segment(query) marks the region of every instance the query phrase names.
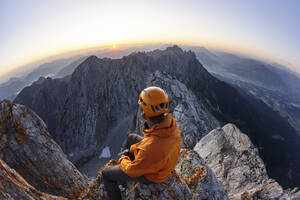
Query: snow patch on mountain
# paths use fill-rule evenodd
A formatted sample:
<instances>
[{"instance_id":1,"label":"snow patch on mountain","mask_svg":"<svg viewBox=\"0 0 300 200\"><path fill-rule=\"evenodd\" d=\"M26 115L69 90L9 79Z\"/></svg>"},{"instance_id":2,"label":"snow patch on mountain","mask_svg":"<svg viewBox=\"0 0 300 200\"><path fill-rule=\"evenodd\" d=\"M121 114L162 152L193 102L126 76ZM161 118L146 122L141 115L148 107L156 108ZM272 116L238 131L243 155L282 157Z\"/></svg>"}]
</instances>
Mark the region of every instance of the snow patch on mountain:
<instances>
[{"instance_id":1,"label":"snow patch on mountain","mask_svg":"<svg viewBox=\"0 0 300 200\"><path fill-rule=\"evenodd\" d=\"M106 146L102 151L100 155L99 154L99 158L110 158L111 156L110 150L108 146Z\"/></svg>"}]
</instances>

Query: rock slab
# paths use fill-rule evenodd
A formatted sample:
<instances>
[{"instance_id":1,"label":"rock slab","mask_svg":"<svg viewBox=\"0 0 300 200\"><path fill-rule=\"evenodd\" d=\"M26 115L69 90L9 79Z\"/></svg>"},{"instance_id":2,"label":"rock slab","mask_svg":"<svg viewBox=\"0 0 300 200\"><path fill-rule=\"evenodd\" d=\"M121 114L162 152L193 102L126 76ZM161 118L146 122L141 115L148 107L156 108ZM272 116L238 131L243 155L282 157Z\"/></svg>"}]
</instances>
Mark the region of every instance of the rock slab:
<instances>
[{"instance_id":1,"label":"rock slab","mask_svg":"<svg viewBox=\"0 0 300 200\"><path fill-rule=\"evenodd\" d=\"M228 194L230 199L236 200L241 199L275 199L280 199L293 200L300 199L300 191L296 188L292 190L284 191L282 187L274 180L269 178L263 161L260 157L257 148L253 145L248 136L243 133L233 124L227 124L222 128L218 128L212 131L198 142L194 148L204 160L207 164L214 172Z\"/></svg>"},{"instance_id":2,"label":"rock slab","mask_svg":"<svg viewBox=\"0 0 300 200\"><path fill-rule=\"evenodd\" d=\"M35 200L66 200L66 198L49 195L41 192L37 190L23 179L17 172L9 167L4 161L0 159L0 200L16 200L14 199L30 200L34 199Z\"/></svg>"},{"instance_id":3,"label":"rock slab","mask_svg":"<svg viewBox=\"0 0 300 200\"><path fill-rule=\"evenodd\" d=\"M5 100L0 102L0 158L4 161L12 168L18 172L25 180L39 191L70 198L75 198L80 193L88 188L87 178L83 176L67 158L59 146L59 145L54 142L48 132L45 124L32 110L25 106L11 103L10 101Z\"/></svg>"},{"instance_id":4,"label":"rock slab","mask_svg":"<svg viewBox=\"0 0 300 200\"><path fill-rule=\"evenodd\" d=\"M180 158L177 165L175 169L180 178L187 183L192 193L193 199L196 200L208 199L213 200L229 200L229 199L219 180L216 177L214 173L199 155L196 151L188 149L181 149L181 153Z\"/></svg>"}]
</instances>

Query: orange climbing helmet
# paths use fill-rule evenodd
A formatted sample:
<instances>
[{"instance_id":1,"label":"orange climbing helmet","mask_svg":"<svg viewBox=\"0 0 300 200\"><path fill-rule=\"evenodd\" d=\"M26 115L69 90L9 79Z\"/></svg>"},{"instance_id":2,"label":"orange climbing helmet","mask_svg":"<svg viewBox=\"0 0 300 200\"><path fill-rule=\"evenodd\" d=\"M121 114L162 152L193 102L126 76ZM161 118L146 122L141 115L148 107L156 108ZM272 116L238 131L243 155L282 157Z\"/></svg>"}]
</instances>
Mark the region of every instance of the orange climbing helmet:
<instances>
[{"instance_id":1,"label":"orange climbing helmet","mask_svg":"<svg viewBox=\"0 0 300 200\"><path fill-rule=\"evenodd\" d=\"M146 88L140 93L138 101L139 106L141 107L147 117L153 117L158 116L164 113L168 113L170 110L169 101L169 97L167 93L162 89L158 87L149 87L147 88Z\"/></svg>"}]
</instances>

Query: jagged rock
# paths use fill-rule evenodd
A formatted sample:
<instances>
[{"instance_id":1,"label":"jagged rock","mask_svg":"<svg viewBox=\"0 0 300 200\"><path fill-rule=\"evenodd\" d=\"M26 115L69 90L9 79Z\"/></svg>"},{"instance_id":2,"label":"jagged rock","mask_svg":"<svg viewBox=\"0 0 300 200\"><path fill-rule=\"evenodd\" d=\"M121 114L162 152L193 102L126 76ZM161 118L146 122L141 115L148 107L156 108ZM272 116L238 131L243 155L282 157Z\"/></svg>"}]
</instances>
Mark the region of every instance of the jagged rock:
<instances>
[{"instance_id":1,"label":"jagged rock","mask_svg":"<svg viewBox=\"0 0 300 200\"><path fill-rule=\"evenodd\" d=\"M259 184L262 184L268 177L263 161L259 156L257 150L248 137L239 131L237 127L232 124L227 124L222 128L216 129L211 132L200 140L194 148L211 168L215 173L217 177L222 183L225 189L229 195L239 193L252 188Z\"/></svg>"},{"instance_id":2,"label":"jagged rock","mask_svg":"<svg viewBox=\"0 0 300 200\"><path fill-rule=\"evenodd\" d=\"M277 182L269 178L263 161L259 156L257 148L252 143L248 137L244 134L233 124L226 124L223 128L219 128L212 131L198 142L194 148L194 150L200 154L207 164L213 170L231 199L235 200L242 199L295 199L300 198L300 194L297 198L297 193L286 193Z\"/></svg>"},{"instance_id":3,"label":"jagged rock","mask_svg":"<svg viewBox=\"0 0 300 200\"><path fill-rule=\"evenodd\" d=\"M180 158L177 165L175 169L180 178L186 182L190 189L195 200L209 199L212 200L227 200L229 199L227 195L222 186L222 185L216 177L213 171L208 167L204 161L199 155L198 153L192 150L186 149L181 149L181 153Z\"/></svg>"},{"instance_id":4,"label":"jagged rock","mask_svg":"<svg viewBox=\"0 0 300 200\"><path fill-rule=\"evenodd\" d=\"M300 191L296 188L292 191L284 191L282 187L274 180L272 179L268 179L266 183L259 185L256 187L250 190L246 191L240 195L241 194L234 195L230 198L233 200L261 200L266 200L264 199L271 200L299 200L300 198Z\"/></svg>"},{"instance_id":5,"label":"jagged rock","mask_svg":"<svg viewBox=\"0 0 300 200\"><path fill-rule=\"evenodd\" d=\"M67 200L64 198L46 194L39 191L29 184L14 170L9 167L4 161L0 159L0 200L18 200L16 199L25 200Z\"/></svg>"},{"instance_id":6,"label":"jagged rock","mask_svg":"<svg viewBox=\"0 0 300 200\"><path fill-rule=\"evenodd\" d=\"M252 199L289 199L288 195L284 193L284 192L282 188L276 181L272 179L268 179L268 181L264 184L260 186L255 188L254 191L252 191L250 190L249 192L252 197Z\"/></svg>"},{"instance_id":7,"label":"jagged rock","mask_svg":"<svg viewBox=\"0 0 300 200\"><path fill-rule=\"evenodd\" d=\"M287 193L291 200L300 200L300 189L296 187L297 188L295 188L291 190L289 189L284 191Z\"/></svg>"},{"instance_id":8,"label":"jagged rock","mask_svg":"<svg viewBox=\"0 0 300 200\"><path fill-rule=\"evenodd\" d=\"M123 199L131 200L136 199L155 199L159 200L172 199L184 200L191 199L191 193L188 187L185 182L181 181L176 172L172 172L170 176L165 182L157 184L153 184L145 185L140 183L132 182L127 183L126 187L121 190ZM81 199L87 200L94 199L104 199L104 187L101 173L104 168L108 166L115 165L118 163L114 160L111 160L103 167L99 170L97 179L94 179L90 186L90 190L86 193L81 195Z\"/></svg>"},{"instance_id":9,"label":"jagged rock","mask_svg":"<svg viewBox=\"0 0 300 200\"><path fill-rule=\"evenodd\" d=\"M67 158L59 146L52 140L44 122L30 109L25 106L17 104L13 104L9 101L5 100L0 102L0 159L3 159L9 166L17 171L24 179L38 190L47 193L71 198L75 198L80 193L88 188L87 180L75 167Z\"/></svg>"},{"instance_id":10,"label":"jagged rock","mask_svg":"<svg viewBox=\"0 0 300 200\"><path fill-rule=\"evenodd\" d=\"M186 184L186 183L181 180L175 172L173 172L170 176L165 182L158 184L152 184L146 185L138 183L137 184L131 183L128 184L128 187L125 192L125 199L131 200L134 199L155 199L160 200L171 199L175 199L182 200L191 199L191 194L190 190Z\"/></svg>"}]
</instances>

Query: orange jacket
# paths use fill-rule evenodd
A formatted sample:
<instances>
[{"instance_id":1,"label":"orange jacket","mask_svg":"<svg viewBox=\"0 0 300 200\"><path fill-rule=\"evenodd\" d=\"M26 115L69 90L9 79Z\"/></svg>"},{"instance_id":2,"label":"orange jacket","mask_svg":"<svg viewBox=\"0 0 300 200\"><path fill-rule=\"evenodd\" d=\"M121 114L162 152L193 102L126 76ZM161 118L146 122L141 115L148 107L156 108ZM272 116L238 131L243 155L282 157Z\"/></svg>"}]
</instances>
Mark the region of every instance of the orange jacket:
<instances>
[{"instance_id":1,"label":"orange jacket","mask_svg":"<svg viewBox=\"0 0 300 200\"><path fill-rule=\"evenodd\" d=\"M161 123L156 127L152 129L144 129L143 133L146 137L141 141L131 146L130 152L134 153L135 159L134 161L131 161L129 157L122 155L119 161L119 165L121 170L131 177L136 177L144 175L149 181L158 183L163 182L167 179L171 172L175 167L178 161L180 155L181 139L181 134L176 123L176 121L171 114L168 114L162 123Z\"/></svg>"}]
</instances>

